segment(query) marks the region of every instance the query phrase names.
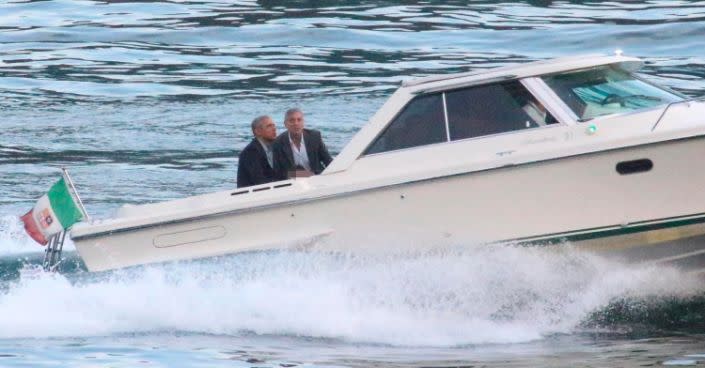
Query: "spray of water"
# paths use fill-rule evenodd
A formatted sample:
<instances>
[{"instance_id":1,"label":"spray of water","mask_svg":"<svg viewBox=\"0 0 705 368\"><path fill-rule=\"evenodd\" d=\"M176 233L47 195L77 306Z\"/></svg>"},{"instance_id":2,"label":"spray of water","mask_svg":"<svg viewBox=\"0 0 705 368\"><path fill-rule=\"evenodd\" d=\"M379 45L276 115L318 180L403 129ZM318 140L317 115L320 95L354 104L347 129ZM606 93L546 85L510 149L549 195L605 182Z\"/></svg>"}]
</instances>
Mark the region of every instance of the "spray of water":
<instances>
[{"instance_id":1,"label":"spray of water","mask_svg":"<svg viewBox=\"0 0 705 368\"><path fill-rule=\"evenodd\" d=\"M43 248L28 236L25 231L23 225L18 216L5 215L0 217L0 257L10 255L42 252ZM70 250L76 249L71 241L68 237L65 243L65 249Z\"/></svg>"},{"instance_id":2,"label":"spray of water","mask_svg":"<svg viewBox=\"0 0 705 368\"><path fill-rule=\"evenodd\" d=\"M686 297L702 291L701 281L669 269L650 267L628 267L575 251L568 246L553 249L495 246L480 249L454 248L414 253L361 255L308 252L274 252L240 255L209 260L145 267L108 273L63 275L45 273L28 267L0 293L0 338L63 336L90 336L129 333L176 331L219 334L251 333L315 337L398 345L445 346L486 343L511 343L539 339L548 334L572 332L588 314L617 298L651 296Z\"/></svg>"},{"instance_id":3,"label":"spray of water","mask_svg":"<svg viewBox=\"0 0 705 368\"><path fill-rule=\"evenodd\" d=\"M36 242L34 246L29 243L33 240L27 236L20 220L18 216L0 216L0 246L0 256L11 254L26 253L37 249Z\"/></svg>"}]
</instances>

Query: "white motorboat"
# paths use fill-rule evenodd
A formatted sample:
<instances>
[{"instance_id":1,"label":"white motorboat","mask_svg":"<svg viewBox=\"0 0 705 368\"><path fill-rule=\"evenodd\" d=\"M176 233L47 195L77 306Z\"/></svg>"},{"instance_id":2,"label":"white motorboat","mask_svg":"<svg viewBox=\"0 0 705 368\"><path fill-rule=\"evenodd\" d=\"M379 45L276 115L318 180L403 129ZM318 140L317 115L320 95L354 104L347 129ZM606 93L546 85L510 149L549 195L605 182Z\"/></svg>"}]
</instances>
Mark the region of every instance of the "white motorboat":
<instances>
[{"instance_id":1,"label":"white motorboat","mask_svg":"<svg viewBox=\"0 0 705 368\"><path fill-rule=\"evenodd\" d=\"M325 250L359 250L393 246L403 249L451 244L482 246L491 243L569 243L609 254L701 267L705 262L705 242L689 241L705 234L705 144L705 104L649 82L634 73L643 65L639 59L618 55L593 55L542 61L484 71L430 77L405 82L356 135L321 175L207 194L159 203L121 207L114 218L78 224L69 233L88 269L94 271L151 263L269 249L312 247Z\"/></svg>"}]
</instances>

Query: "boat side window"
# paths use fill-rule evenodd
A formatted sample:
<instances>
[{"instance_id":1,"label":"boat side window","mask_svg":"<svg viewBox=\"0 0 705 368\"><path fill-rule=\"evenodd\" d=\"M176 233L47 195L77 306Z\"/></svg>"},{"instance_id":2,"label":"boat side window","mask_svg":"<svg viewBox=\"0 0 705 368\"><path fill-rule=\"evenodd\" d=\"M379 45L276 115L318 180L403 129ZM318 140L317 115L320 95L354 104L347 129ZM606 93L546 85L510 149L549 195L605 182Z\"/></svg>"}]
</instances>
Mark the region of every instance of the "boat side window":
<instances>
[{"instance_id":1,"label":"boat side window","mask_svg":"<svg viewBox=\"0 0 705 368\"><path fill-rule=\"evenodd\" d=\"M545 82L565 103L575 113L579 120L586 120L600 116L654 107L681 100L680 96L646 82L623 70L608 66L604 66L590 69L542 77Z\"/></svg>"},{"instance_id":2,"label":"boat side window","mask_svg":"<svg viewBox=\"0 0 705 368\"><path fill-rule=\"evenodd\" d=\"M410 101L405 107L366 151L365 154L372 154L442 142L446 141L445 119L444 118L442 94L435 94L419 96Z\"/></svg>"},{"instance_id":3,"label":"boat side window","mask_svg":"<svg viewBox=\"0 0 705 368\"><path fill-rule=\"evenodd\" d=\"M446 92L449 131L451 140L456 140L483 136L536 127L547 124L557 123L556 119L531 94L518 80L504 83L466 88L453 91Z\"/></svg>"}]
</instances>

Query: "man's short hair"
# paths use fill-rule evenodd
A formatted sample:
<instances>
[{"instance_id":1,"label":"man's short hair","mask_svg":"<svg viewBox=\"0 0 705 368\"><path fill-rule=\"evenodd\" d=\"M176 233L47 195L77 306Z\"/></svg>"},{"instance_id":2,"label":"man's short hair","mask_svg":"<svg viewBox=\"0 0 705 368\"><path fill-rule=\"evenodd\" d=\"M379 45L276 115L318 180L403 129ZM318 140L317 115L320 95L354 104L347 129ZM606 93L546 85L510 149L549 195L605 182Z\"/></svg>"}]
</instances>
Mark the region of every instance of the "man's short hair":
<instances>
[{"instance_id":1,"label":"man's short hair","mask_svg":"<svg viewBox=\"0 0 705 368\"><path fill-rule=\"evenodd\" d=\"M256 117L251 123L251 127L253 134L255 130L255 129L259 127L265 120L271 118L267 115L263 115Z\"/></svg>"},{"instance_id":2,"label":"man's short hair","mask_svg":"<svg viewBox=\"0 0 705 368\"><path fill-rule=\"evenodd\" d=\"M290 115L297 112L303 114L302 110L300 108L296 107L286 110L284 119L287 120Z\"/></svg>"}]
</instances>

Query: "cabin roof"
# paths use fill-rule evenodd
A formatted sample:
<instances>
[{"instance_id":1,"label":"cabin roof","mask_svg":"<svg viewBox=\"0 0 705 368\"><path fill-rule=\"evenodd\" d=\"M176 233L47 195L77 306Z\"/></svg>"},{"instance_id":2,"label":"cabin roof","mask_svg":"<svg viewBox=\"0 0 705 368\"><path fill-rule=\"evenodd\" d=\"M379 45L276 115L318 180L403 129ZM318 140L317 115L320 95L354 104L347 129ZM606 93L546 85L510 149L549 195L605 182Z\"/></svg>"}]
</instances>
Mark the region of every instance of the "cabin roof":
<instances>
[{"instance_id":1,"label":"cabin roof","mask_svg":"<svg viewBox=\"0 0 705 368\"><path fill-rule=\"evenodd\" d=\"M471 72L432 76L405 81L352 139L323 173L323 175L344 171L354 163L368 146L396 115L415 95L442 91L474 85L559 73L605 65L615 65L627 71L637 71L644 63L638 58L617 55L582 55L558 58Z\"/></svg>"},{"instance_id":2,"label":"cabin roof","mask_svg":"<svg viewBox=\"0 0 705 368\"><path fill-rule=\"evenodd\" d=\"M416 87L430 84L436 82L441 82L444 84L455 84L458 80L469 79L509 79L522 78L532 76L549 74L595 66L611 64L620 64L620 67L632 71L637 70L641 67L643 63L640 59L618 55L591 54L587 55L572 56L550 59L486 69L460 73L441 75L434 75L426 77L412 79L402 82L402 88Z\"/></svg>"}]
</instances>

